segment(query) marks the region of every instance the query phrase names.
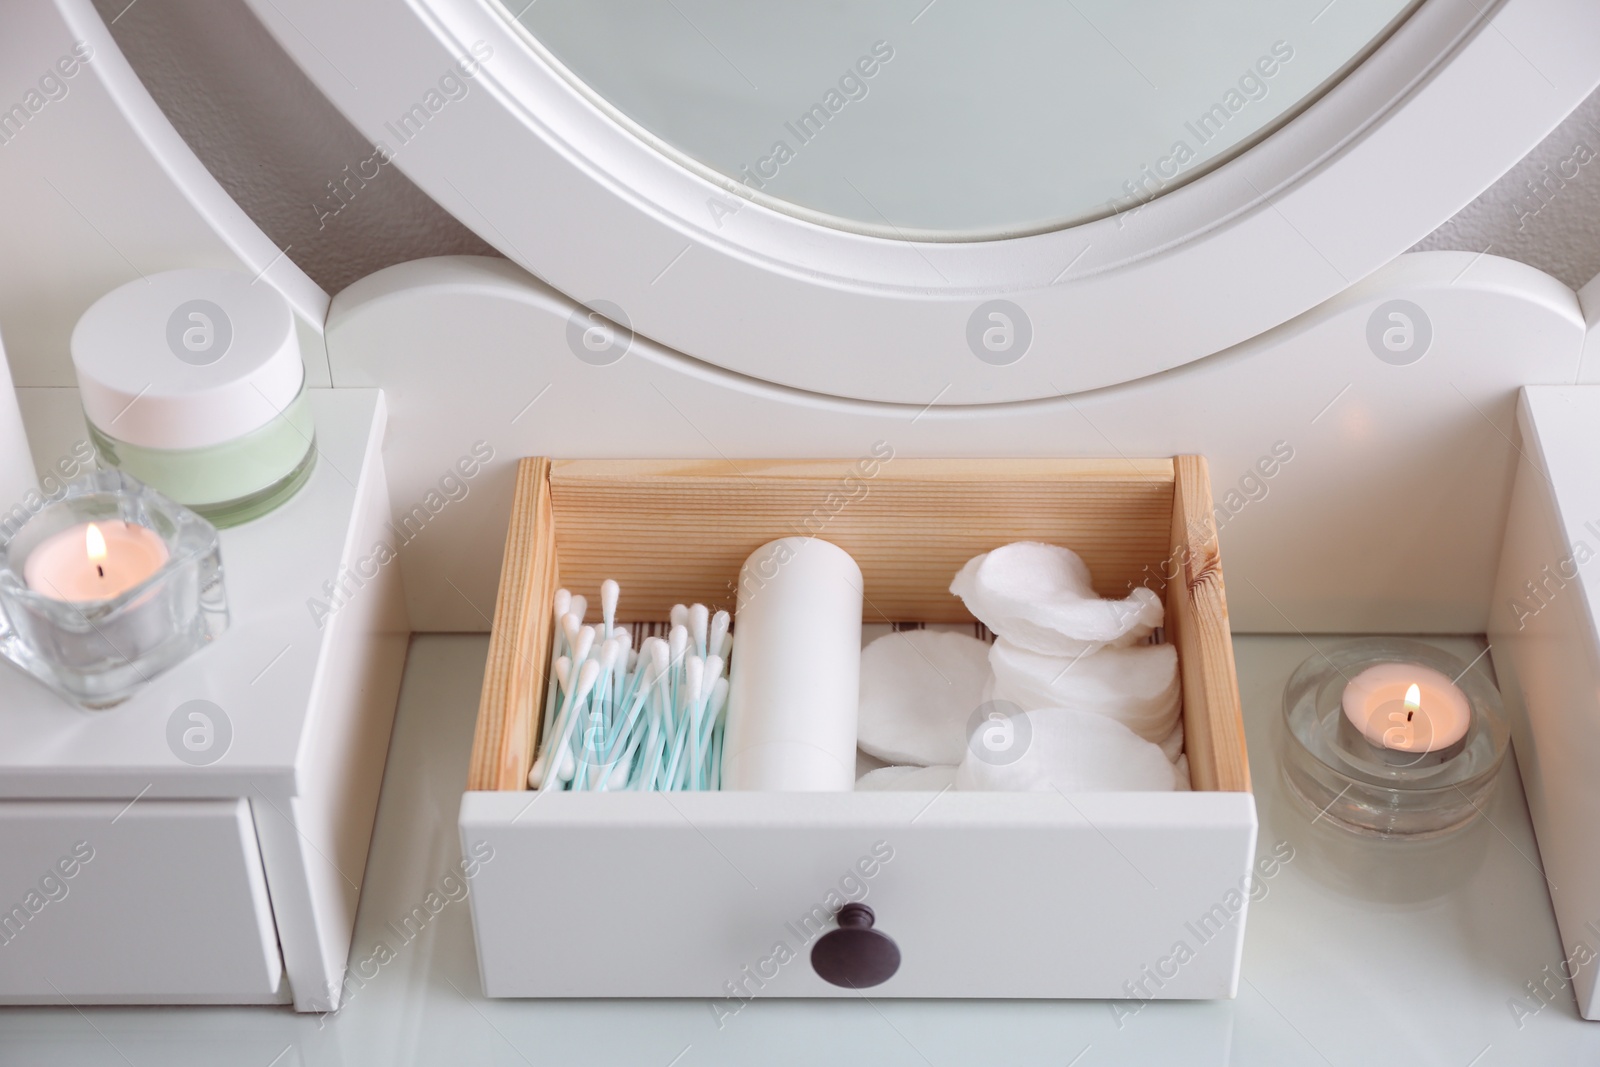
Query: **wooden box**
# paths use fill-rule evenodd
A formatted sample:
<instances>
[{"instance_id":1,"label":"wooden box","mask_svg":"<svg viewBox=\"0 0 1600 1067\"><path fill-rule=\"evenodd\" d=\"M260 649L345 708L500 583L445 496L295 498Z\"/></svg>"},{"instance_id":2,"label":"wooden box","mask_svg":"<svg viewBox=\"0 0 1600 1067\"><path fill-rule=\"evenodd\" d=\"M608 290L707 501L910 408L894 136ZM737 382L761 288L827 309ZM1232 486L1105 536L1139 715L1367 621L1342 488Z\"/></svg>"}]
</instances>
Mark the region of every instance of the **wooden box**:
<instances>
[{"instance_id":1,"label":"wooden box","mask_svg":"<svg viewBox=\"0 0 1600 1067\"><path fill-rule=\"evenodd\" d=\"M469 780L460 815L463 849L480 862L471 899L483 986L489 996L700 996L731 1013L752 997L844 995L810 971L808 949L844 901L865 899L902 950L904 965L875 994L910 997L1222 997L1235 993L1256 830L1207 471L1202 457L1153 460L612 461L525 459L519 469ZM740 564L760 543L789 534L819 535L849 551L864 572L867 621L957 621L971 618L947 586L971 556L1019 539L1061 543L1083 555L1103 595L1122 596L1135 584L1165 588L1167 637L1178 648L1192 793L540 793L527 790L548 671L553 591L562 585L598 604L598 584L608 576L622 583L622 618L664 620L672 603L700 601L732 610Z\"/></svg>"}]
</instances>

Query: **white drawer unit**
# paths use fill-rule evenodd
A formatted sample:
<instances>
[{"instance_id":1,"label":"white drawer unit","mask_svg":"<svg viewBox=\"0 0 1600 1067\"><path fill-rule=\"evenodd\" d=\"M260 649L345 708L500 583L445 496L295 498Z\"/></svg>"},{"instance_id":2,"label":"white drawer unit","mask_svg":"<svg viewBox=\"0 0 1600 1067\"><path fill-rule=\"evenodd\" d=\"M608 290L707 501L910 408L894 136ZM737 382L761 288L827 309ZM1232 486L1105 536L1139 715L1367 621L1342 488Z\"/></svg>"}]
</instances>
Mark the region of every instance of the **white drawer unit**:
<instances>
[{"instance_id":1,"label":"white drawer unit","mask_svg":"<svg viewBox=\"0 0 1600 1067\"><path fill-rule=\"evenodd\" d=\"M555 584L596 599L600 580L615 576L631 609L664 615L674 600L720 602L752 548L799 525L838 480L840 461L522 461L461 828L484 991L502 997L710 997L726 1013L755 996L855 996L814 973L810 949L838 925L844 905L863 901L902 954L900 966L872 995L953 998L1219 998L1235 994L1257 836L1205 462L1195 457L1145 461L897 461L829 521L823 536L849 551L862 570L870 621L952 622L968 616L946 587L966 558L1012 540L1053 540L1081 552L1106 596L1157 574L1164 578L1167 635L1180 652L1186 744L1196 791L1168 793L1030 793L528 792L526 784L542 698Z\"/></svg>"},{"instance_id":2,"label":"white drawer unit","mask_svg":"<svg viewBox=\"0 0 1600 1067\"><path fill-rule=\"evenodd\" d=\"M302 1011L328 1011L339 1003L409 630L396 568L364 565L390 517L380 446L385 422L384 398L372 390L313 390L318 462L305 488L273 513L221 532L231 623L216 641L113 708L93 713L72 707L27 674L0 663L0 906L13 912L34 886L44 903L0 952L0 1003L237 1003L290 1000ZM70 456L85 431L75 390L21 390L20 398L36 456ZM55 902L39 881L80 841L96 851ZM210 722L203 749L190 750L183 739L198 712ZM326 589L337 576L344 591L330 603Z\"/></svg>"},{"instance_id":3,"label":"white drawer unit","mask_svg":"<svg viewBox=\"0 0 1600 1067\"><path fill-rule=\"evenodd\" d=\"M0 996L8 1003L75 1004L110 1003L256 1003L286 1000L282 963L255 829L248 803L244 799L186 800L0 802L0 951Z\"/></svg>"}]
</instances>

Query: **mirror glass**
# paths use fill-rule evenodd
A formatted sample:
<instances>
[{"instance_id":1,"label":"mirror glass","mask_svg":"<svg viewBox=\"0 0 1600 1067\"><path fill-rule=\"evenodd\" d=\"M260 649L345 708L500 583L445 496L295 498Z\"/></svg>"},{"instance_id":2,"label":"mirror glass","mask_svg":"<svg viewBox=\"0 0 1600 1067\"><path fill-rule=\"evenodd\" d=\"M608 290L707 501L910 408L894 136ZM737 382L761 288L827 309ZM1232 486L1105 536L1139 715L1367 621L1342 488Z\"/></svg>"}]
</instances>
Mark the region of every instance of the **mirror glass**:
<instances>
[{"instance_id":1,"label":"mirror glass","mask_svg":"<svg viewBox=\"0 0 1600 1067\"><path fill-rule=\"evenodd\" d=\"M498 0L557 66L635 132L693 169L742 184L744 193L782 210L855 231L920 240L973 240L1042 232L1133 209L1236 155L1311 103L1385 38L1420 0L1022 0L1005 3L956 0Z\"/></svg>"}]
</instances>

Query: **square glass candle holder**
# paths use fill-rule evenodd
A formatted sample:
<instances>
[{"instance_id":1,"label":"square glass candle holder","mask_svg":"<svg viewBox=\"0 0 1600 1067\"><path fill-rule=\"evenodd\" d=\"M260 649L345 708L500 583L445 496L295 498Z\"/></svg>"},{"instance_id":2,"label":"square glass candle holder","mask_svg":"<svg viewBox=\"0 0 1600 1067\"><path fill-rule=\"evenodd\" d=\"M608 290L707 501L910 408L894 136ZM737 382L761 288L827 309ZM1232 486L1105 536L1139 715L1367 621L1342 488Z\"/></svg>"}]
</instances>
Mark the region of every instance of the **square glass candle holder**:
<instances>
[{"instance_id":1,"label":"square glass candle holder","mask_svg":"<svg viewBox=\"0 0 1600 1067\"><path fill-rule=\"evenodd\" d=\"M100 471L69 484L60 500L49 503L19 527L0 520L0 654L66 697L87 708L106 708L123 701L140 686L194 653L227 628L228 616L217 530L203 518L119 471Z\"/></svg>"},{"instance_id":2,"label":"square glass candle holder","mask_svg":"<svg viewBox=\"0 0 1600 1067\"><path fill-rule=\"evenodd\" d=\"M1352 642L1309 657L1294 673L1284 691L1283 773L1291 791L1313 815L1358 833L1387 837L1432 837L1461 828L1478 815L1504 759L1509 734L1498 691L1476 660L1472 665L1421 641L1384 637Z\"/></svg>"}]
</instances>

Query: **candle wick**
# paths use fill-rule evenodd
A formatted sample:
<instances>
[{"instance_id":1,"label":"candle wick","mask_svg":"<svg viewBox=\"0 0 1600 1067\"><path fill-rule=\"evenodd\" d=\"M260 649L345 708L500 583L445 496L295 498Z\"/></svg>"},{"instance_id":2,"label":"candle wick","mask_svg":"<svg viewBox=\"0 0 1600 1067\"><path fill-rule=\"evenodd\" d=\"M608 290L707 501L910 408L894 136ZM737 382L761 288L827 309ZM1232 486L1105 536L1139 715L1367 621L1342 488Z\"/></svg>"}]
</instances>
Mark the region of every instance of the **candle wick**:
<instances>
[{"instance_id":1,"label":"candle wick","mask_svg":"<svg viewBox=\"0 0 1600 1067\"><path fill-rule=\"evenodd\" d=\"M1408 712L1406 717L1408 722L1412 721L1413 716L1415 712L1409 711Z\"/></svg>"},{"instance_id":2,"label":"candle wick","mask_svg":"<svg viewBox=\"0 0 1600 1067\"><path fill-rule=\"evenodd\" d=\"M96 565L97 572L99 577L103 578L105 577L103 565Z\"/></svg>"}]
</instances>

